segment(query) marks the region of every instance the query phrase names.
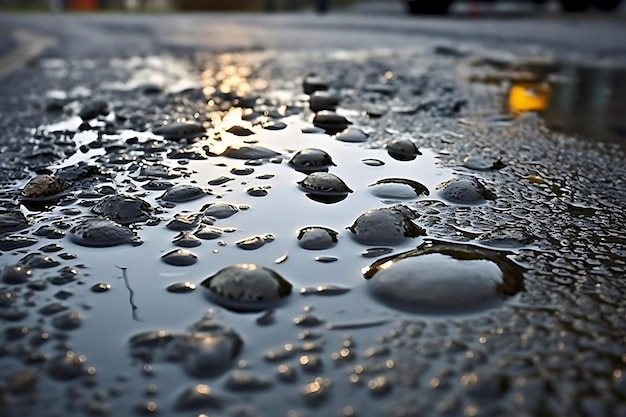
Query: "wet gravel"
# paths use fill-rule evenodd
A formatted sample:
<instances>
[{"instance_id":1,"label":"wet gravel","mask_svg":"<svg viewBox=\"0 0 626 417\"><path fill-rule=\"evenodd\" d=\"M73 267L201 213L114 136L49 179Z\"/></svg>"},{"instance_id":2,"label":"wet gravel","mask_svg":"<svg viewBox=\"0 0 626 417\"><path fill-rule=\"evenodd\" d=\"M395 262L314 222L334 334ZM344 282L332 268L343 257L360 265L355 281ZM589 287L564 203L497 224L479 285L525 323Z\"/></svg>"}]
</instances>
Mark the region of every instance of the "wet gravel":
<instances>
[{"instance_id":1,"label":"wet gravel","mask_svg":"<svg viewBox=\"0 0 626 417\"><path fill-rule=\"evenodd\" d=\"M0 215L2 283L0 289L0 415L47 415L216 414L234 416L275 415L454 415L591 415L622 416L626 411L625 303L624 145L552 132L536 114L510 115L504 109L506 83L476 82L476 74L508 73L510 55L453 54L448 47L403 52L243 53L206 56L149 56L130 59L69 61L45 58L1 81L7 99L0 103L2 136ZM144 80L146 73L159 74L159 85Z\"/></svg>"}]
</instances>

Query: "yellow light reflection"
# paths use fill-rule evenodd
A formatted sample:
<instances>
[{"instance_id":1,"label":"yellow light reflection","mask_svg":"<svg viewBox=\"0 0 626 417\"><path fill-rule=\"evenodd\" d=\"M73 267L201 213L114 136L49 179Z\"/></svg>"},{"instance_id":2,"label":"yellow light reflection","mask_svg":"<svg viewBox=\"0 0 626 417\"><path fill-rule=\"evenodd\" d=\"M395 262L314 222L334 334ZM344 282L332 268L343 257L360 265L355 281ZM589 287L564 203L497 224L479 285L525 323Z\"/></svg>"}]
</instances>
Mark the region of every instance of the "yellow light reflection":
<instances>
[{"instance_id":1,"label":"yellow light reflection","mask_svg":"<svg viewBox=\"0 0 626 417\"><path fill-rule=\"evenodd\" d=\"M545 110L548 106L550 95L550 89L548 85L544 83L518 83L512 85L509 90L508 97L508 107L510 112L514 114L519 114L529 112L540 112Z\"/></svg>"}]
</instances>

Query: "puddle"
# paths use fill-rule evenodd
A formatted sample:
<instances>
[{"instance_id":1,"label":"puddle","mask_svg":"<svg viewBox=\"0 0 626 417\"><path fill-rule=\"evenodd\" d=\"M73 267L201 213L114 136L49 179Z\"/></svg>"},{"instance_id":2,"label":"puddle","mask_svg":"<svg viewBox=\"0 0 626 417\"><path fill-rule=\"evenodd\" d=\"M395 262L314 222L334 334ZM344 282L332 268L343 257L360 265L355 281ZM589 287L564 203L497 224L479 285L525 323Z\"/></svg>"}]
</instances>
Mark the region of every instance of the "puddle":
<instances>
[{"instance_id":1,"label":"puddle","mask_svg":"<svg viewBox=\"0 0 626 417\"><path fill-rule=\"evenodd\" d=\"M626 72L622 69L578 66L580 65L563 63L550 65L520 65L513 68L515 76L510 85L505 105L505 111L514 115L518 115L527 112L536 112L540 114L549 128L568 134L580 136L592 140L622 143L626 140L626 121L623 116L626 109Z\"/></svg>"}]
</instances>

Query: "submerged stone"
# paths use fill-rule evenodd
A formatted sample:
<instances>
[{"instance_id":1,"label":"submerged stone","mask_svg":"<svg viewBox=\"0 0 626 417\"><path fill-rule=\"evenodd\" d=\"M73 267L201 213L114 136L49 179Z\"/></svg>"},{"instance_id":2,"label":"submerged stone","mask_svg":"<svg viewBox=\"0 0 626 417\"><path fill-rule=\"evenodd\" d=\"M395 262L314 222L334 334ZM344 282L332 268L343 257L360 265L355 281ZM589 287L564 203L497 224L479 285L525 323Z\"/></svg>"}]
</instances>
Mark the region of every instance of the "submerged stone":
<instances>
[{"instance_id":1,"label":"submerged stone","mask_svg":"<svg viewBox=\"0 0 626 417\"><path fill-rule=\"evenodd\" d=\"M161 258L162 261L170 265L179 266L187 266L192 265L196 263L198 259L197 255L185 249L175 249L163 255Z\"/></svg>"},{"instance_id":2,"label":"submerged stone","mask_svg":"<svg viewBox=\"0 0 626 417\"><path fill-rule=\"evenodd\" d=\"M335 175L327 172L312 172L305 179L297 183L302 189L309 193L315 194L332 195L346 195L353 192L346 184L345 182Z\"/></svg>"},{"instance_id":3,"label":"submerged stone","mask_svg":"<svg viewBox=\"0 0 626 417\"><path fill-rule=\"evenodd\" d=\"M5 233L18 231L27 228L30 224L28 220L22 212L18 210L14 210L10 211L6 211L0 212L0 233L4 234Z\"/></svg>"},{"instance_id":4,"label":"submerged stone","mask_svg":"<svg viewBox=\"0 0 626 417\"><path fill-rule=\"evenodd\" d=\"M180 363L188 374L194 377L216 377L229 369L242 348L243 342L239 335L234 331L224 328L217 323L212 323L210 327L200 328L193 326L187 332L174 333L161 330L144 332L134 335L129 342L132 356L139 358L147 362L164 361L172 363Z\"/></svg>"},{"instance_id":5,"label":"submerged stone","mask_svg":"<svg viewBox=\"0 0 626 417\"><path fill-rule=\"evenodd\" d=\"M418 148L411 140L405 139L394 139L386 145L387 153L393 158L400 161L410 161L415 159L418 155L422 155Z\"/></svg>"},{"instance_id":6,"label":"submerged stone","mask_svg":"<svg viewBox=\"0 0 626 417\"><path fill-rule=\"evenodd\" d=\"M508 258L508 253L498 252L467 244L426 242L414 250L380 259L364 270L364 277L369 280L368 284L371 294L378 300L395 309L424 314L454 314L475 312L500 306L505 300L523 290L523 269Z\"/></svg>"},{"instance_id":7,"label":"submerged stone","mask_svg":"<svg viewBox=\"0 0 626 417\"><path fill-rule=\"evenodd\" d=\"M159 135L168 140L176 140L194 138L202 135L205 133L205 129L200 124L192 122L174 122L166 125L153 128L152 131L155 135Z\"/></svg>"},{"instance_id":8,"label":"submerged stone","mask_svg":"<svg viewBox=\"0 0 626 417\"><path fill-rule=\"evenodd\" d=\"M107 219L97 218L88 218L72 228L69 235L71 241L81 246L94 247L107 247L139 242L132 230Z\"/></svg>"},{"instance_id":9,"label":"submerged stone","mask_svg":"<svg viewBox=\"0 0 626 417\"><path fill-rule=\"evenodd\" d=\"M416 181L402 178L387 178L376 181L375 183L368 185L368 188L371 193L376 196L383 199L395 199L406 200L415 199L422 195L429 195L429 191L426 186Z\"/></svg>"},{"instance_id":10,"label":"submerged stone","mask_svg":"<svg viewBox=\"0 0 626 417\"><path fill-rule=\"evenodd\" d=\"M159 197L159 199L170 202L186 202L195 200L211 194L197 186L184 184L180 184L172 187L166 190L164 194Z\"/></svg>"},{"instance_id":11,"label":"submerged stone","mask_svg":"<svg viewBox=\"0 0 626 417\"><path fill-rule=\"evenodd\" d=\"M436 187L441 197L453 203L468 204L480 204L485 202L485 200L494 200L497 196L485 187L478 179L472 178L453 178L440 184Z\"/></svg>"},{"instance_id":12,"label":"submerged stone","mask_svg":"<svg viewBox=\"0 0 626 417\"><path fill-rule=\"evenodd\" d=\"M225 202L214 202L206 205L201 208L205 216L210 216L214 217L218 219L222 219L227 218L239 212L240 211L238 206L234 204Z\"/></svg>"},{"instance_id":13,"label":"submerged stone","mask_svg":"<svg viewBox=\"0 0 626 417\"><path fill-rule=\"evenodd\" d=\"M306 148L297 152L288 162L288 164L298 171L308 173L318 171L327 171L330 166L336 166L331 157L328 153L320 149L314 148Z\"/></svg>"},{"instance_id":14,"label":"submerged stone","mask_svg":"<svg viewBox=\"0 0 626 417\"><path fill-rule=\"evenodd\" d=\"M125 225L148 220L151 216L152 206L146 201L138 197L119 195L111 195L101 198L91 209L92 213L105 217L118 223Z\"/></svg>"},{"instance_id":15,"label":"submerged stone","mask_svg":"<svg viewBox=\"0 0 626 417\"><path fill-rule=\"evenodd\" d=\"M256 145L252 145L250 146L242 146L238 148L231 147L227 147L225 151L220 155L222 156L234 159L252 160L255 159L267 159L275 157L280 155L280 153L264 147Z\"/></svg>"},{"instance_id":16,"label":"submerged stone","mask_svg":"<svg viewBox=\"0 0 626 417\"><path fill-rule=\"evenodd\" d=\"M202 213L194 213L188 215L180 214L176 214L174 218L169 221L166 225L166 228L176 231L186 231L194 229L198 225L202 218Z\"/></svg>"},{"instance_id":17,"label":"submerged stone","mask_svg":"<svg viewBox=\"0 0 626 417\"><path fill-rule=\"evenodd\" d=\"M345 117L333 112L329 111L321 111L316 114L313 120L313 124L314 126L325 130L327 133L332 134L345 130L351 123Z\"/></svg>"},{"instance_id":18,"label":"submerged stone","mask_svg":"<svg viewBox=\"0 0 626 417\"><path fill-rule=\"evenodd\" d=\"M406 206L400 205L397 206L373 209L366 211L358 217L352 225L347 228L358 242L369 245L393 245L400 244L411 238L427 235L425 230L412 222L411 220L416 218L416 214Z\"/></svg>"},{"instance_id":19,"label":"submerged stone","mask_svg":"<svg viewBox=\"0 0 626 417\"><path fill-rule=\"evenodd\" d=\"M297 237L299 246L305 249L314 250L319 250L328 249L337 244L338 240L337 237L339 233L326 227L312 226L299 229Z\"/></svg>"},{"instance_id":20,"label":"submerged stone","mask_svg":"<svg viewBox=\"0 0 626 417\"><path fill-rule=\"evenodd\" d=\"M207 278L200 284L208 290L209 298L221 305L234 311L262 311L276 306L283 302L291 293L292 285L275 271L256 264L247 263L232 265L220 270L215 274Z\"/></svg>"}]
</instances>

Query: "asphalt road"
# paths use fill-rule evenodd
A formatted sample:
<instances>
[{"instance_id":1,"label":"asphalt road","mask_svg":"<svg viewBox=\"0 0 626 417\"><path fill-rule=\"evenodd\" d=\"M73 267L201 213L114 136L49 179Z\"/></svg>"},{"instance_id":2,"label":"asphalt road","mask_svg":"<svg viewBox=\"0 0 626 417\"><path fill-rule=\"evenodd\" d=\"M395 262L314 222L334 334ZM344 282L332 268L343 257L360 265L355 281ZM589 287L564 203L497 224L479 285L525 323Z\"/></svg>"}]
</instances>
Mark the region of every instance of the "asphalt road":
<instances>
[{"instance_id":1,"label":"asphalt road","mask_svg":"<svg viewBox=\"0 0 626 417\"><path fill-rule=\"evenodd\" d=\"M125 15L113 14L0 14L3 35L0 77L0 416L166 415L293 416L528 416L625 416L626 359L624 355L626 272L624 126L626 31L622 14L563 15L554 11L492 11L478 16L459 10L447 18L407 17L393 3L372 4L329 14L218 14ZM336 177L304 176L311 166L321 165ZM298 166L296 156L305 149L316 156ZM336 108L338 114L319 113L320 108ZM328 88L328 95L312 93L315 88Z\"/></svg>"}]
</instances>

